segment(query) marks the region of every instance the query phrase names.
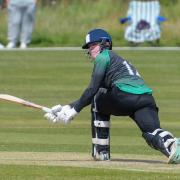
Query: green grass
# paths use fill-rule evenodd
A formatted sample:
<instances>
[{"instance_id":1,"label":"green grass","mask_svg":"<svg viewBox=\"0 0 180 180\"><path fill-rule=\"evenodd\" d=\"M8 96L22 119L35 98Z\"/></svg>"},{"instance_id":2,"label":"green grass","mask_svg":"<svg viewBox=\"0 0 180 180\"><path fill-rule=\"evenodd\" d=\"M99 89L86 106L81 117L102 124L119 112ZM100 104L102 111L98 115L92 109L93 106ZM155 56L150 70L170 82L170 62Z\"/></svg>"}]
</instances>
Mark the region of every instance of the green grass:
<instances>
[{"instance_id":1,"label":"green grass","mask_svg":"<svg viewBox=\"0 0 180 180\"><path fill-rule=\"evenodd\" d=\"M31 46L81 46L85 40L85 36L90 29L96 28L100 27L106 29L111 33L113 40L113 44L116 46L127 46L129 45L124 38L124 32L126 25L122 25L118 22L120 18L126 17L128 5L129 1L121 0L113 0L98 0L94 1L80 0L73 0L69 1L65 0L61 0L56 6L48 7L41 7L39 3L37 8L36 21ZM161 39L160 46L180 46L180 35L179 33L180 25L179 19L180 15L180 1L173 1L161 0L161 14L167 18L166 22L162 23L162 35ZM0 42L7 43L7 16L6 9L0 11L0 20L1 24L0 29ZM145 43L141 46L148 46L150 45Z\"/></svg>"},{"instance_id":2,"label":"green grass","mask_svg":"<svg viewBox=\"0 0 180 180\"><path fill-rule=\"evenodd\" d=\"M0 79L1 93L5 93L20 97L50 107L58 103L65 104L70 102L78 98L86 87L90 78L92 69L92 65L82 51L50 51L44 52L38 51L4 52L0 55ZM90 157L91 149L90 108L88 107L81 112L70 125L52 124L43 118L43 113L39 111L6 102L0 101L0 152L68 152L87 153ZM176 136L180 136L179 116L180 94L180 85L179 81L180 73L180 63L179 59L180 55L180 51L118 51L117 53L130 60L138 68L140 73L154 90L154 95L160 109L159 113L162 127L170 131ZM127 179L125 178L134 179L178 179L179 173L158 173L154 172L150 173L146 172L107 169L87 168L39 166L7 165L0 165L0 171L1 179L61 179L91 179ZM111 150L113 154L135 155L160 156L160 153L148 147L142 138L141 133L133 121L126 117L112 117L111 138Z\"/></svg>"},{"instance_id":3,"label":"green grass","mask_svg":"<svg viewBox=\"0 0 180 180\"><path fill-rule=\"evenodd\" d=\"M5 179L22 180L26 179L27 180L47 180L51 179L56 180L62 179L60 180L93 180L91 179L100 180L100 179L107 180L126 180L127 178L130 180L154 180L159 179L157 180L179 179L179 173L175 173L170 175L164 172L163 173L143 172L137 172L129 171L100 169L88 168L84 168L60 167L55 167L33 166L10 166L4 165L0 167L0 171L1 179Z\"/></svg>"}]
</instances>

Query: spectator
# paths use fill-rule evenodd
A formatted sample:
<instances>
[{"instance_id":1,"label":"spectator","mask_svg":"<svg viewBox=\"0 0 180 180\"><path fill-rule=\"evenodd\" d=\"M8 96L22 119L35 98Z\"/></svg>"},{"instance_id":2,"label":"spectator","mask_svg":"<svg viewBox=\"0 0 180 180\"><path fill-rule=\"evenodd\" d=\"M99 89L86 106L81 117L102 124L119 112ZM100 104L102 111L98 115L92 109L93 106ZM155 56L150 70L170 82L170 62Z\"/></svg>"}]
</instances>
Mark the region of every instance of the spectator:
<instances>
[{"instance_id":1,"label":"spectator","mask_svg":"<svg viewBox=\"0 0 180 180\"><path fill-rule=\"evenodd\" d=\"M19 42L20 40L20 48L25 49L23 48L27 48L27 45L31 42L31 38L33 30L35 17L36 5L36 1L38 0L5 0L7 1L8 13L8 39L9 43L7 44L7 48L15 48Z\"/></svg>"},{"instance_id":2,"label":"spectator","mask_svg":"<svg viewBox=\"0 0 180 180\"><path fill-rule=\"evenodd\" d=\"M0 0L0 12L4 7L4 1L2 0ZM4 47L4 46L0 41L0 49L3 49Z\"/></svg>"}]
</instances>

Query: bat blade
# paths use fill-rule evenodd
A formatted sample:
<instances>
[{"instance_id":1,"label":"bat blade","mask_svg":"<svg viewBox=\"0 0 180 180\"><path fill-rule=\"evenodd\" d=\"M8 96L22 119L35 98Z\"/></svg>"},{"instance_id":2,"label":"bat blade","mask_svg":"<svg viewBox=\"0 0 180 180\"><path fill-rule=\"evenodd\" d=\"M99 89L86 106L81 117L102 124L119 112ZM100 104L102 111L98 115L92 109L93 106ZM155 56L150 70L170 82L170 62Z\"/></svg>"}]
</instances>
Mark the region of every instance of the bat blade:
<instances>
[{"instance_id":1,"label":"bat blade","mask_svg":"<svg viewBox=\"0 0 180 180\"><path fill-rule=\"evenodd\" d=\"M4 94L0 94L0 100L3 100L16 103L29 107L43 110L45 112L51 112L51 109L40 105L38 104L32 103L34 102L27 101L18 97L12 96L13 95Z\"/></svg>"}]
</instances>

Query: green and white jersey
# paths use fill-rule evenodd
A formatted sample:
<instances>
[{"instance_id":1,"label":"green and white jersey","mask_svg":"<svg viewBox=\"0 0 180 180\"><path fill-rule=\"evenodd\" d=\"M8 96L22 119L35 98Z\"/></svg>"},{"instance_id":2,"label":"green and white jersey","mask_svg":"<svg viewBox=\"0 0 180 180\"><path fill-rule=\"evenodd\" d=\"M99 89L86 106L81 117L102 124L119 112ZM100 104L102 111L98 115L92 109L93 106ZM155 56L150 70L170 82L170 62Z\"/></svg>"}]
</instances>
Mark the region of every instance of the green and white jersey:
<instances>
[{"instance_id":1,"label":"green and white jersey","mask_svg":"<svg viewBox=\"0 0 180 180\"><path fill-rule=\"evenodd\" d=\"M115 85L116 86L121 90L129 93L136 94L143 94L147 93L148 94L152 94L152 89L147 86L134 66L128 62L128 61L117 55L114 52L106 50L97 56L95 63L99 64L99 72L101 68L104 69L106 69L106 71L104 79L104 85L106 88L110 88Z\"/></svg>"},{"instance_id":2,"label":"green and white jersey","mask_svg":"<svg viewBox=\"0 0 180 180\"><path fill-rule=\"evenodd\" d=\"M152 94L152 89L147 86L144 81L139 74L135 67L127 61L121 57L117 55L112 51L108 50L104 50L97 56L94 62L94 66L90 83L89 85L80 98L80 99L73 103L72 104L77 112L78 112L84 107L88 105L92 102L94 96L97 92L100 87L104 87L105 88L110 89L114 86L118 87L120 90L126 92L134 94Z\"/></svg>"}]
</instances>

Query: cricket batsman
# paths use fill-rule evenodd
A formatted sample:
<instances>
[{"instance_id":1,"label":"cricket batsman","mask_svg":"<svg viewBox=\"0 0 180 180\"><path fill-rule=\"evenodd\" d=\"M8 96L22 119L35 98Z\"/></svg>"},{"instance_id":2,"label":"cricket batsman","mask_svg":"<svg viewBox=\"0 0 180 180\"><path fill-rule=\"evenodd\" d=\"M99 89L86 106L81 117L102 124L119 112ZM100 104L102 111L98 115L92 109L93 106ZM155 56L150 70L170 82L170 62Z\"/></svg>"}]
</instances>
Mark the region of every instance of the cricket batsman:
<instances>
[{"instance_id":1,"label":"cricket batsman","mask_svg":"<svg viewBox=\"0 0 180 180\"><path fill-rule=\"evenodd\" d=\"M91 104L91 111L92 121L91 125L92 131L92 157L96 160L106 161L110 159L110 115L121 116L129 116L137 125L142 132L142 136L149 146L163 153L168 159L168 163L172 163L176 164L180 163L180 139L176 138L169 132L161 128L158 113L158 108L152 94L152 90L145 82L135 67L125 59L119 56L114 52L112 50L112 38L104 29L94 29L89 31L85 39L85 43L81 48L86 49L89 56L93 61L94 65L90 83L84 91L79 99L67 105L62 106L58 105L54 106L51 113L46 113L44 117L53 122L58 122L66 124L70 122L84 107Z\"/></svg>"}]
</instances>

